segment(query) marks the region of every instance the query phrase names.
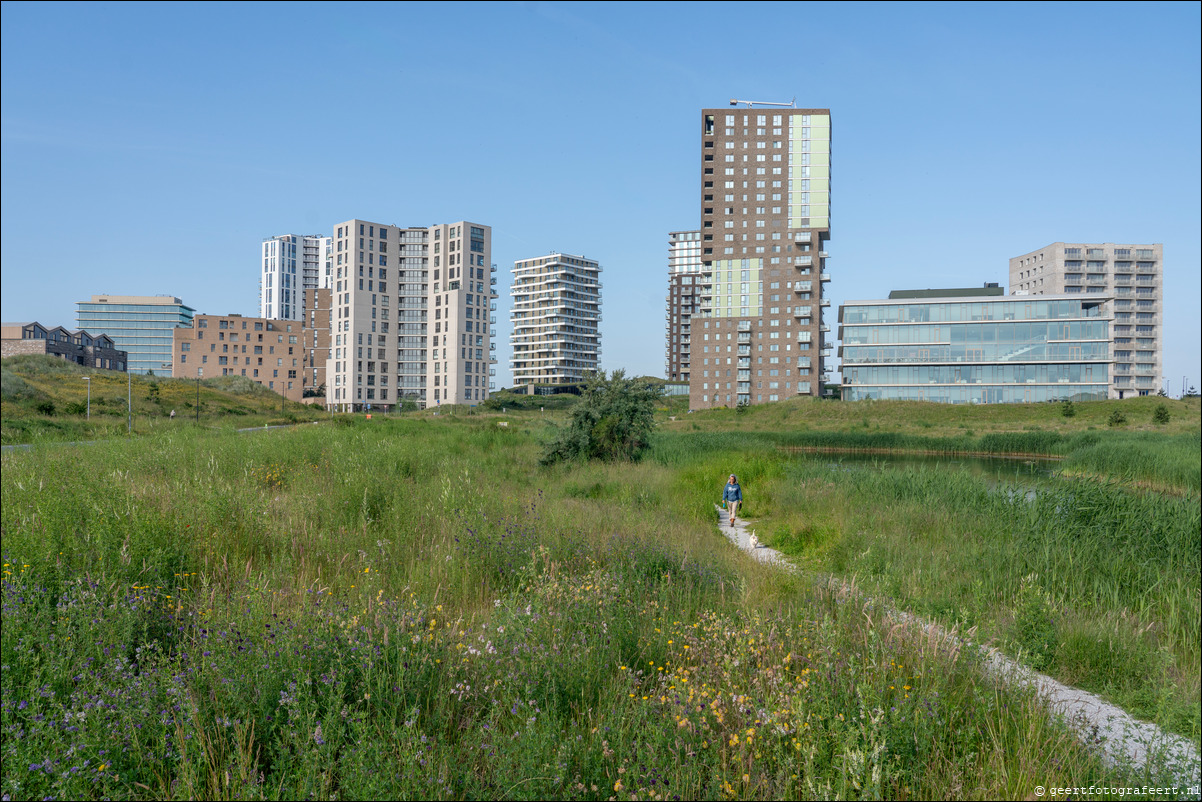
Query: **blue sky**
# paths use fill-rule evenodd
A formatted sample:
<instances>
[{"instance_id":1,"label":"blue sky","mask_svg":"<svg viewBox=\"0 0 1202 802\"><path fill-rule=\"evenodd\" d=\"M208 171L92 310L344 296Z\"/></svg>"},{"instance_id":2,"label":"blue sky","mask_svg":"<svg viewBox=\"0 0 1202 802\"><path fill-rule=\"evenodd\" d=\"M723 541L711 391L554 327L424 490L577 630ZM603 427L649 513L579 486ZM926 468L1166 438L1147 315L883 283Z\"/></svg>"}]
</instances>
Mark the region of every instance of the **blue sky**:
<instances>
[{"instance_id":1,"label":"blue sky","mask_svg":"<svg viewBox=\"0 0 1202 802\"><path fill-rule=\"evenodd\" d=\"M351 216L410 226L466 219L492 225L500 288L498 384L508 384L508 289L513 261L558 249L595 258L604 265L603 367L663 375L667 232L699 225L699 110L738 97L832 109L831 327L843 300L883 297L894 288L1008 284L1007 259L1055 241L1165 243L1164 373L1175 396L1184 376L1200 387L1200 9L1198 3L996 4L705 3L701 4L106 4L3 3L0 110L2 319L74 325L75 303L95 293L173 294L206 313L257 313L259 242L274 234L325 232Z\"/></svg>"}]
</instances>

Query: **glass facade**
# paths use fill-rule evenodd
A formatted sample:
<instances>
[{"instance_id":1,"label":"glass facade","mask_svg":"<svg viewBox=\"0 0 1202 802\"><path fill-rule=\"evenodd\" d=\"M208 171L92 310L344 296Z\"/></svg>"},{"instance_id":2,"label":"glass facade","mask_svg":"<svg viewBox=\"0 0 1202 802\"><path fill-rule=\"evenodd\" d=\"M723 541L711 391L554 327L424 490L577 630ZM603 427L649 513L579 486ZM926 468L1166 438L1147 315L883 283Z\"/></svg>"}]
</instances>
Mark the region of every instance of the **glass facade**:
<instances>
[{"instance_id":1,"label":"glass facade","mask_svg":"<svg viewBox=\"0 0 1202 802\"><path fill-rule=\"evenodd\" d=\"M903 302L850 302L839 309L844 400L881 399L922 400L949 403L1011 403L1066 399L1089 400L1106 398L1110 367L1109 322L1102 305L1108 299L1039 297L925 299Z\"/></svg>"},{"instance_id":2,"label":"glass facade","mask_svg":"<svg viewBox=\"0 0 1202 802\"><path fill-rule=\"evenodd\" d=\"M77 302L77 319L79 327L95 334L106 334L113 339L116 348L128 351L128 365L130 372L144 374L152 370L157 375L171 376L173 354L173 330L179 326L191 326L195 310L177 301L172 303L154 302L141 303L131 302Z\"/></svg>"}]
</instances>

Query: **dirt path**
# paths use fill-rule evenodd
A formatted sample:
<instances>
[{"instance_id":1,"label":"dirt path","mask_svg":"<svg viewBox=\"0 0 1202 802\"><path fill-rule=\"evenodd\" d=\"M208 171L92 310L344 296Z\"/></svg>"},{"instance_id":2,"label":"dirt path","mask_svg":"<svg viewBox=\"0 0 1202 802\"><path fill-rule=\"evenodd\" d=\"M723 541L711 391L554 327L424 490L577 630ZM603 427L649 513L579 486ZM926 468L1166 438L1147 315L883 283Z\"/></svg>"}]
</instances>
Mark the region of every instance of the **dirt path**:
<instances>
[{"instance_id":1,"label":"dirt path","mask_svg":"<svg viewBox=\"0 0 1202 802\"><path fill-rule=\"evenodd\" d=\"M1193 787L1187 798L1199 798L1199 785L1202 780L1202 764L1198 751L1188 739L1164 731L1154 724L1138 720L1120 708L1091 693L1067 686L1045 675L1035 672L995 649L964 641L952 635L939 625L902 611L893 610L891 616L930 635L946 638L951 637L965 647L979 649L986 671L990 676L1024 687L1033 687L1053 712L1062 716L1080 735L1086 743L1096 744L1112 765L1139 769L1163 767L1164 771L1150 771L1147 780L1152 781L1165 777L1178 784L1184 794ZM798 570L783 554L765 546L752 547L751 537L754 530L744 519L736 518L734 527L729 526L726 511L718 509L720 530L736 545L761 563L776 565L786 570ZM849 589L836 579L830 579L842 589Z\"/></svg>"}]
</instances>

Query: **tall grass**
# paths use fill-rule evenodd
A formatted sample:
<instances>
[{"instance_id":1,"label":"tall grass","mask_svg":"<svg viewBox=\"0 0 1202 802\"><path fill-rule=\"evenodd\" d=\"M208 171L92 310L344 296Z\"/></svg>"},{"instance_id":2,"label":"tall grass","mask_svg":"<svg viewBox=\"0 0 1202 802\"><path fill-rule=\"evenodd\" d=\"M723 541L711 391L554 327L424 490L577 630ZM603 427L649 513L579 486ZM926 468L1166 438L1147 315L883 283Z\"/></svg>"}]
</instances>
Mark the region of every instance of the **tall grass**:
<instances>
[{"instance_id":1,"label":"tall grass","mask_svg":"<svg viewBox=\"0 0 1202 802\"><path fill-rule=\"evenodd\" d=\"M954 643L879 625L881 615L848 596L749 562L714 531L710 465L765 485L784 479L782 459L735 451L638 464L537 468L537 421L498 429L488 418L422 419L303 428L248 437L180 431L142 441L6 455L3 466L2 757L2 792L17 797L271 798L326 797L518 798L888 796L935 797L1027 794L1027 780L1060 785L1133 779L1105 767L1028 697L988 685Z\"/></svg>"},{"instance_id":2,"label":"tall grass","mask_svg":"<svg viewBox=\"0 0 1202 802\"><path fill-rule=\"evenodd\" d=\"M882 470L797 460L772 489L776 501L764 526L771 544L797 555L815 568L858 577L899 606L967 627L979 626L983 634L1069 682L1103 693L1135 713L1199 740L1200 594L1202 520L1196 499L1135 492L1093 481L1061 481L1030 487L997 487L981 478L952 470ZM1037 639L1050 629L1055 641L1049 645Z\"/></svg>"}]
</instances>

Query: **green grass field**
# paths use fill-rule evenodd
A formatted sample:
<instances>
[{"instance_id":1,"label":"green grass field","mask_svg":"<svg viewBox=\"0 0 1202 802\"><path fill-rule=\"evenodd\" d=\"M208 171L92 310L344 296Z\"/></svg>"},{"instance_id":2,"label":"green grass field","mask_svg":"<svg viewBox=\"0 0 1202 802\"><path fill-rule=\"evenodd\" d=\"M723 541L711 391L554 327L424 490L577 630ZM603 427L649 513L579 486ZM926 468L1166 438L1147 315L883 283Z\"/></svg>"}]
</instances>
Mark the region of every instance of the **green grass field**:
<instances>
[{"instance_id":1,"label":"green grass field","mask_svg":"<svg viewBox=\"0 0 1202 802\"><path fill-rule=\"evenodd\" d=\"M210 428L238 428L324 419L324 407L281 401L281 396L242 377L219 377L197 381L137 375L129 376L123 372L91 370L52 356L32 355L5 358L0 366L2 422L0 440L4 445L85 440L127 436L128 429L138 436L168 427L198 425ZM88 385L83 376L91 377L91 409L88 415Z\"/></svg>"},{"instance_id":2,"label":"green grass field","mask_svg":"<svg viewBox=\"0 0 1202 802\"><path fill-rule=\"evenodd\" d=\"M19 794L162 796L426 795L605 796L948 795L963 771L984 769L976 794L1020 795L1023 777L1048 763L1101 778L1106 772L1030 700L981 683L966 656L872 625L873 616L807 581L776 574L742 560L713 532L710 486L737 468L752 496L746 509L765 539L815 572L850 578L883 600L982 635L1044 670L1100 693L1198 742L1198 402L1123 401L1125 424L1111 425L1115 403L1080 404L1070 419L1057 406L952 408L933 405L801 402L687 415L683 398L664 399L656 448L643 464L537 468L537 449L574 400L457 415L408 414L401 420L339 418L319 429L238 437L231 430L245 421L277 423L275 401L202 386L202 432L163 419L196 385L160 380L155 399L140 376L134 405L143 439L4 458L4 713L6 765L37 765L24 780L5 770L4 789ZM1094 480L1040 491L1033 502L992 490L970 476L865 470L840 472L796 455L815 451L1046 454L1061 457L1064 471ZM80 439L124 432L80 423L73 368L4 361L5 440ZM914 754L899 745L920 740L918 716L902 714L920 690L955 707L965 735ZM43 725L100 709L101 728ZM773 703L735 716L723 700L741 695ZM481 732L501 733L519 745L500 754ZM105 378L93 384L93 416L107 405ZM105 694L134 702L142 706L95 706ZM790 666L805 651L806 667L789 681ZM167 671L179 687L144 681ZM1152 419L1160 402L1171 412L1168 424ZM555 775L506 787L555 766ZM59 753L90 754L66 767Z\"/></svg>"},{"instance_id":3,"label":"green grass field","mask_svg":"<svg viewBox=\"0 0 1202 802\"><path fill-rule=\"evenodd\" d=\"M361 418L247 435L183 427L89 446L49 446L3 456L2 791L14 798L295 798L308 796L462 798L1026 798L1035 785L1126 785L1160 778L1155 770L1109 769L1032 698L981 679L973 653L889 623L881 610L816 578L830 570L960 627L993 627L1005 642L1038 645L1049 621L1057 646L1042 652L1053 672L1070 666L1127 683L1133 670L1086 665L1062 649L1070 620L1094 618L1099 638L1121 633L1115 665L1151 636L1159 647L1144 664L1169 715L1182 708L1163 676L1196 688L1197 573L1173 500L1127 502L1129 491L1100 486L1062 532L1051 496L1027 509L1020 546L1000 544L996 524L971 540L963 535L1010 508L974 486L916 475L835 476L800 464L785 449L791 432L773 437L770 417L844 413L838 404L686 415L665 403L654 452L640 463L538 466L539 447L561 412ZM757 565L717 533L711 505L730 470L739 471L749 496L747 513L815 572L798 576ZM1130 577L1074 575L1074 560L1095 568L1107 554L1141 563ZM911 573L916 561L941 569L943 607ZM928 430L932 438L992 434L975 418L968 435L949 417ZM1133 513L1151 525L1100 540L1115 517ZM1064 555L1031 567L1021 562L1041 547ZM932 511L929 498L963 503L956 515ZM979 589L969 572L983 568L1000 574ZM1159 569L1163 587L1139 587Z\"/></svg>"}]
</instances>

